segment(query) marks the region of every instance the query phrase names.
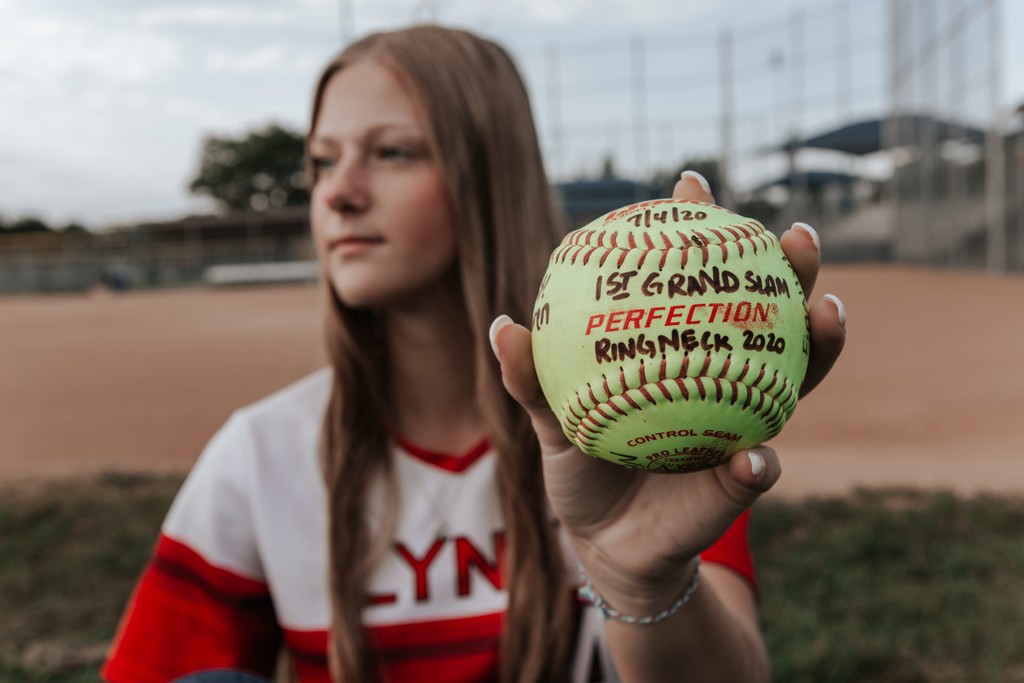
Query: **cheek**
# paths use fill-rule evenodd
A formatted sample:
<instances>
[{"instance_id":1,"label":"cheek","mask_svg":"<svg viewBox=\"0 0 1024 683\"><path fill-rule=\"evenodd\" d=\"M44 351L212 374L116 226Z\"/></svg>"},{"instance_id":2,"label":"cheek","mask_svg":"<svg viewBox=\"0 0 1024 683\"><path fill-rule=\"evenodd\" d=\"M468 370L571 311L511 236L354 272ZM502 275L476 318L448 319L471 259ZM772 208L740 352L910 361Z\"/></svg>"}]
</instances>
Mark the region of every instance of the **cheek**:
<instances>
[{"instance_id":1,"label":"cheek","mask_svg":"<svg viewBox=\"0 0 1024 683\"><path fill-rule=\"evenodd\" d=\"M318 199L315 189L311 195L309 216L312 239L318 255L322 258L326 251L326 226L329 214L329 211L324 203Z\"/></svg>"},{"instance_id":2,"label":"cheek","mask_svg":"<svg viewBox=\"0 0 1024 683\"><path fill-rule=\"evenodd\" d=\"M420 247L427 248L432 251L447 253L450 259L455 255L455 230L450 202L444 187L439 178L429 183L423 183L407 196L406 212L412 218L410 222L415 228L409 238Z\"/></svg>"}]
</instances>

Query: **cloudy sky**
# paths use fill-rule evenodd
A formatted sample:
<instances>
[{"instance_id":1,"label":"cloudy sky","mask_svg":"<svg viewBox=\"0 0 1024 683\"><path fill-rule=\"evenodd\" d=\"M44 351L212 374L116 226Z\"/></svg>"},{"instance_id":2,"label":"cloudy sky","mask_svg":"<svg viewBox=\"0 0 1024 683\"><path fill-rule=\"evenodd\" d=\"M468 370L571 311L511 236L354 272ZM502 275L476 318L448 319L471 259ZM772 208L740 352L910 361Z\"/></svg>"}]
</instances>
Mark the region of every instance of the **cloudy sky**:
<instances>
[{"instance_id":1,"label":"cloudy sky","mask_svg":"<svg viewBox=\"0 0 1024 683\"><path fill-rule=\"evenodd\" d=\"M274 121L301 129L306 119L311 87L322 64L353 34L428 19L473 28L504 42L537 72L552 62L544 46L574 40L582 57L574 67L565 55L559 64L567 81L583 80L600 55L602 42L651 31L663 37L710 35L741 21L750 36L760 21L772 22L799 9L845 4L850 25L871 24L881 41L879 15L860 16L862 3L845 0L411 0L15 0L0 0L0 218L37 216L56 226L75 221L97 229L135 221L168 219L210 208L187 192L205 134L237 135ZM1003 0L1004 105L1024 103L1024 75L1013 64L1024 65L1024 1ZM855 52L847 67L851 75L864 65ZM554 106L545 105L538 113L542 129ZM851 87L846 106L851 108L862 100ZM543 85L531 81L537 107ZM784 86L781 69L773 85ZM552 172L571 170L570 161ZM648 146L664 147L662 138ZM713 38L704 47L716 50Z\"/></svg>"}]
</instances>

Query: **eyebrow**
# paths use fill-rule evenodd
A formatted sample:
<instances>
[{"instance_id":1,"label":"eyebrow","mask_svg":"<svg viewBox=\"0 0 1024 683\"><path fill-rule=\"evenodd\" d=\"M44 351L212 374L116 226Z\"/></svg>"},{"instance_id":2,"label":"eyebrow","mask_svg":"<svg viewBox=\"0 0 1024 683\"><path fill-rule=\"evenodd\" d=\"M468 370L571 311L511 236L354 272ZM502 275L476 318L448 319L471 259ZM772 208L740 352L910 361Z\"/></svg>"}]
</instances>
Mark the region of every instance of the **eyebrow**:
<instances>
[{"instance_id":1,"label":"eyebrow","mask_svg":"<svg viewBox=\"0 0 1024 683\"><path fill-rule=\"evenodd\" d=\"M394 122L396 123L385 123L376 125L365 131L367 137L372 137L384 133L394 131L402 133L413 133L420 137L424 135L415 124L402 122L402 123ZM316 132L309 138L309 144L330 144L334 141L334 136L324 134Z\"/></svg>"}]
</instances>

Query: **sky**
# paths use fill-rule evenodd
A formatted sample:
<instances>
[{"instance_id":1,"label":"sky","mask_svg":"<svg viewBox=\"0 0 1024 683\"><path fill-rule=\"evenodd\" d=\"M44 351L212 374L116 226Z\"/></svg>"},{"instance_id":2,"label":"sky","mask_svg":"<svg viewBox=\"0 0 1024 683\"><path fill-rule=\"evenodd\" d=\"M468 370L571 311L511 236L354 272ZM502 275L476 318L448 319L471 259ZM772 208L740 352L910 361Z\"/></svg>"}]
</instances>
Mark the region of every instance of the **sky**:
<instances>
[{"instance_id":1,"label":"sky","mask_svg":"<svg viewBox=\"0 0 1024 683\"><path fill-rule=\"evenodd\" d=\"M737 110L740 149L753 149L772 136L756 137L759 125L780 132L799 118L802 129L878 109L885 84L879 66L855 44L885 41L879 18L884 0L347 0L0 0L0 220L35 216L57 227L74 221L96 230L143 221L169 220L213 209L209 202L188 193L205 135L238 136L273 122L304 130L312 87L321 66L351 37L424 19L473 29L506 44L521 63L532 93L552 176L558 179L595 170L606 155L621 159L627 170L673 163L658 154L715 153L716 117L700 117L698 102L718 100L720 72L703 72L703 59L718 52L722 30L736 28L735 65L741 86L745 73L754 81ZM848 32L851 49L822 59L834 62L828 74L816 75L813 46L799 71L785 68L784 43L792 37L790 16L802 10L829 13L834 30ZM1015 107L1024 102L1024 0L1002 0L1003 105ZM632 98L638 59L643 60L644 110ZM814 89L837 74L851 84L844 90ZM624 112L601 120L610 90ZM666 79L679 81L671 99L658 99ZM801 29L808 42L824 31L809 20ZM630 122L641 116L653 124L642 136ZM648 36L651 51L637 52L636 36ZM767 35L784 47L753 44ZM856 85L863 69L879 76ZM753 54L757 64L742 62ZM843 13L830 12L839 2Z\"/></svg>"}]
</instances>

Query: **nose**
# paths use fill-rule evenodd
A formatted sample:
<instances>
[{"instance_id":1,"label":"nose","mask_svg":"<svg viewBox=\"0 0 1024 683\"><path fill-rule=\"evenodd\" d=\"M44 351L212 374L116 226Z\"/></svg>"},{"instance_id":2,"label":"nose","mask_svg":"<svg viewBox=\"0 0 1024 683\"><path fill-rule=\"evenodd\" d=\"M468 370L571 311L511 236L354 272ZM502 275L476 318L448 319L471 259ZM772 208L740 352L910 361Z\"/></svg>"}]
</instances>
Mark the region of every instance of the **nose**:
<instances>
[{"instance_id":1,"label":"nose","mask_svg":"<svg viewBox=\"0 0 1024 683\"><path fill-rule=\"evenodd\" d=\"M362 164L358 158L349 158L339 162L332 168L322 173L318 181L324 200L330 208L336 211L346 213L362 211L367 207L370 199L368 179Z\"/></svg>"}]
</instances>

